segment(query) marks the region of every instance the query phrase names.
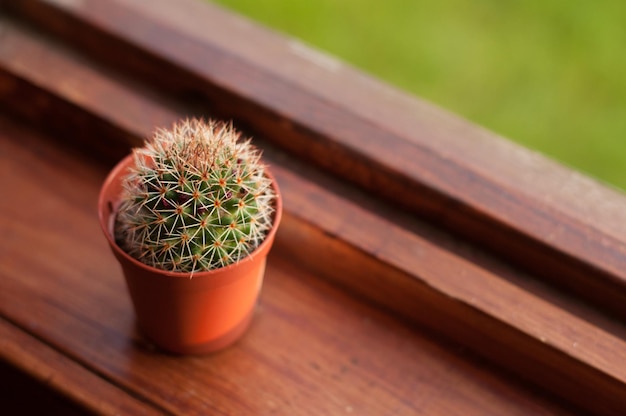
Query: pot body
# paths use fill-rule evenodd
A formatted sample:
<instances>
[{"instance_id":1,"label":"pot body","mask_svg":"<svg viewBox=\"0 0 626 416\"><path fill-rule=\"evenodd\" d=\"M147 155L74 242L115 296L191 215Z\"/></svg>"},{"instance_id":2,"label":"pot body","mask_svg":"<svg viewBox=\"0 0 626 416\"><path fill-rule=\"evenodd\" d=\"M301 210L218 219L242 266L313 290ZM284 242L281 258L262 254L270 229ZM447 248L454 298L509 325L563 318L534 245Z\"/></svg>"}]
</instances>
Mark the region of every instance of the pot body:
<instances>
[{"instance_id":1,"label":"pot body","mask_svg":"<svg viewBox=\"0 0 626 416\"><path fill-rule=\"evenodd\" d=\"M133 164L132 155L122 160L110 173L101 189L98 206L100 223L110 247L121 266L134 308L139 328L148 339L161 348L175 353L186 354L208 353L226 347L243 335L251 320L262 284L267 256L271 247L282 212L282 200L274 179L272 183L277 194L273 227L259 247L248 256L236 263L212 271L189 273L169 272L146 265L131 257L116 244L113 233L116 211L122 190L122 180Z\"/></svg>"}]
</instances>

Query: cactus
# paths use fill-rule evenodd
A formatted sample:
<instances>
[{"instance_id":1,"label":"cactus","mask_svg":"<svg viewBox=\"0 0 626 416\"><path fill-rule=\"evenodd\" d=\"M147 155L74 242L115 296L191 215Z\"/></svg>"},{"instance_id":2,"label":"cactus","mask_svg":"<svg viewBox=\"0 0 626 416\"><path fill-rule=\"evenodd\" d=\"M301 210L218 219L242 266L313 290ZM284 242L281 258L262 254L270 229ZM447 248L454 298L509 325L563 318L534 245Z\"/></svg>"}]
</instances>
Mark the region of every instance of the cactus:
<instances>
[{"instance_id":1,"label":"cactus","mask_svg":"<svg viewBox=\"0 0 626 416\"><path fill-rule=\"evenodd\" d=\"M238 261L253 251L263 240L272 223L273 203L275 195L260 159L261 155L249 140L240 141L240 135L231 124L193 119L176 122L170 130L160 129L140 148L134 150L135 167L124 180L124 194L117 216L115 228L116 241L129 255L146 264L164 270L191 273L219 268Z\"/></svg>"}]
</instances>

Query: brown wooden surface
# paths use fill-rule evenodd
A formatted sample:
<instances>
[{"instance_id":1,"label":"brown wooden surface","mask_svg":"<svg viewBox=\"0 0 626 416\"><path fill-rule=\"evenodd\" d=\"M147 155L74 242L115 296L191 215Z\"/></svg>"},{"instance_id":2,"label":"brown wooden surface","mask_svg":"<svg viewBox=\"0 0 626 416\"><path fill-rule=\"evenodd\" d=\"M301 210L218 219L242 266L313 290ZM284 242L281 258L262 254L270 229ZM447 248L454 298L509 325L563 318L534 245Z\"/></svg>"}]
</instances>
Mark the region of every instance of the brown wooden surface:
<instances>
[{"instance_id":1,"label":"brown wooden surface","mask_svg":"<svg viewBox=\"0 0 626 416\"><path fill-rule=\"evenodd\" d=\"M86 0L78 2L50 2L27 0L9 3L14 10L110 65L131 72L160 89L182 97L206 103L225 117L239 119L292 153L318 165L488 248L541 278L590 301L622 318L626 318L626 212L621 208L626 202L623 195L491 134L441 110L392 89L336 61L210 5L203 5L194 0L144 2L140 0Z\"/></svg>"},{"instance_id":2,"label":"brown wooden surface","mask_svg":"<svg viewBox=\"0 0 626 416\"><path fill-rule=\"evenodd\" d=\"M429 137L431 164L410 183L447 180L454 185L459 178L437 168L441 154L436 148L447 141L473 144L486 133L362 77L348 83L351 70L338 66L344 94L330 94L333 78L306 60L312 56L285 56L281 37L265 33L211 6L192 13L217 24L216 29L234 31L230 49L192 23L183 28L178 19L191 5L149 11L137 2L120 0L111 2L15 2L16 9L54 31L100 48L97 57L121 55L137 46L135 36L146 35L146 50L120 65L93 60L14 19L0 18L0 107L6 115L0 120L0 182L8 198L0 198L0 230L5 237L0 247L0 327L7 336L0 357L38 383L85 408L109 414L123 407L129 415L145 412L190 413L375 414L563 414L565 403L593 414L621 414L626 407L626 329L605 312L616 309L591 306L557 286L547 286L533 267L507 263L513 256L505 250L489 251L464 239L475 218L461 202L450 205L435 198L422 220L366 189L376 181L387 156L366 155L360 150L391 143L389 157L400 157L406 142L420 137L405 137L385 122L372 126L363 94L378 93L407 118L411 107L416 127L461 133ZM285 194L286 216L270 264L265 290L252 331L235 348L211 357L183 358L161 355L143 343L134 330L133 319L119 270L99 233L95 216L95 194L109 166L152 130L186 114L227 115L257 136ZM170 56L174 70L161 89L152 88L160 80L136 75L154 59L148 56L174 39L181 42L189 37L222 60L246 58L248 68L232 67L231 78L221 79L213 72L190 75L194 67L185 55ZM598 294L607 291L619 276L569 270L584 259L554 255L563 248L558 237L546 252L530 240L520 240L517 233L491 214L480 230L501 235L503 244L512 243L540 266L577 281L582 275ZM509 153L511 165L482 172L480 177L490 183L512 193L528 191L527 183L507 184L508 175L546 175L548 184L569 176L568 186L585 189L617 207L624 197L541 159L525 166L529 154L521 150ZM567 208L567 195L555 188L549 207L533 198L498 208L507 216L521 203L557 222L557 230L566 229L575 216L577 230L601 231L615 218L583 221L582 212L602 215L596 207ZM280 100L265 102L252 93L263 92L268 70L291 106L305 108L323 95L327 107L311 108L306 123L296 114L275 115ZM184 88L196 88L216 100L180 100ZM246 34L253 33L268 57L261 60L245 42ZM338 175L343 170L356 170L368 178L357 190L350 175ZM460 166L470 173L479 157L470 151ZM496 157L507 145L485 134ZM365 130L357 150L340 131L350 136ZM590 258L603 268L610 248ZM326 167L315 153L322 152L339 167ZM231 90L239 76L244 78L237 96ZM452 231L446 226L456 221L469 227ZM619 282L609 303L621 299ZM395 140L377 139L376 128ZM267 63L278 59L286 64L275 69ZM83 24L66 25L71 14ZM334 122L324 119L332 108ZM542 190L548 199L551 185ZM102 385L103 395L92 394ZM29 348L15 348L23 341Z\"/></svg>"},{"instance_id":3,"label":"brown wooden surface","mask_svg":"<svg viewBox=\"0 0 626 416\"><path fill-rule=\"evenodd\" d=\"M119 269L100 234L94 211L98 187L106 172L105 167L76 157L69 149L2 119L0 142L2 188L13 197L0 205L5 220L2 224L3 242L0 261L0 305L4 323L1 327L3 358L46 381L48 386L103 413L143 414L144 410L180 414L316 414L354 413L359 414L563 414L559 409L516 385L495 376L465 353L426 336L321 281L284 255L284 241L271 256L262 297L251 331L234 347L213 356L180 358L159 353L141 341L134 328L131 308ZM24 333L37 335L38 341L28 340ZM49 345L45 352L39 343Z\"/></svg>"}]
</instances>

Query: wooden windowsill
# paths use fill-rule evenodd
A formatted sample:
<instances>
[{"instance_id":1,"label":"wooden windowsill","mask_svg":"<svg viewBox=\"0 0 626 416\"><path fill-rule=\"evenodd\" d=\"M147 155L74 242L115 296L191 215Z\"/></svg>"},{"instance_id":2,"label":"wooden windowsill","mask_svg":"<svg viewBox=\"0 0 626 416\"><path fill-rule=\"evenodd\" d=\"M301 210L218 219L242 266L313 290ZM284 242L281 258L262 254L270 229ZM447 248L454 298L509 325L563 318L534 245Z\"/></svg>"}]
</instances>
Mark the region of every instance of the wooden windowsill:
<instances>
[{"instance_id":1,"label":"wooden windowsill","mask_svg":"<svg viewBox=\"0 0 626 416\"><path fill-rule=\"evenodd\" d=\"M0 5L0 160L2 172L0 276L0 380L18 372L69 412L88 410L106 414L390 414L568 414L579 411L610 415L626 410L626 255L626 200L623 195L305 47L214 6L191 1L90 0L69 2L24 0ZM155 128L191 114L232 119L261 145L285 195L285 219L270 259L263 293L250 332L230 350L203 357L173 357L155 350L138 335L121 273L98 228L94 202L108 169ZM20 406L26 386L12 392Z\"/></svg>"}]
</instances>

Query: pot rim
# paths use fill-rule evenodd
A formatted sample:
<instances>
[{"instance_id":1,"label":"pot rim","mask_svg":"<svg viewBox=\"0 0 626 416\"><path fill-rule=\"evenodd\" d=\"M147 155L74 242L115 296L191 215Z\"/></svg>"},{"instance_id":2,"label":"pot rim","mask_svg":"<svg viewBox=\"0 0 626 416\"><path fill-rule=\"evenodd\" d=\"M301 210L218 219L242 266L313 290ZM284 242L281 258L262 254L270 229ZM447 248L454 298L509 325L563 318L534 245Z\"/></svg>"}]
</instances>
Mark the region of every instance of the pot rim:
<instances>
[{"instance_id":1,"label":"pot rim","mask_svg":"<svg viewBox=\"0 0 626 416\"><path fill-rule=\"evenodd\" d=\"M130 168L134 161L133 154L131 153L118 162L109 173L101 186L98 199L98 214L100 226L111 248L119 255L136 266L148 271L169 277L184 279L208 277L228 272L234 268L251 261L256 257L268 251L282 218L282 195L275 178L266 165L264 174L270 178L275 194L275 207L272 225L261 244L245 257L229 265L206 271L184 272L171 271L157 268L144 263L131 256L116 243L112 233L113 222L116 212L116 204L119 200L119 194L114 199L107 198L107 190Z\"/></svg>"}]
</instances>

